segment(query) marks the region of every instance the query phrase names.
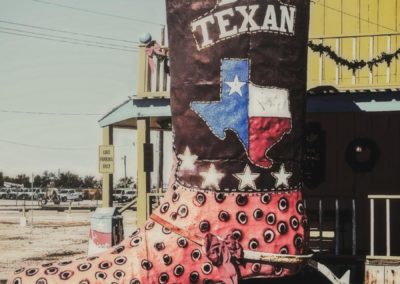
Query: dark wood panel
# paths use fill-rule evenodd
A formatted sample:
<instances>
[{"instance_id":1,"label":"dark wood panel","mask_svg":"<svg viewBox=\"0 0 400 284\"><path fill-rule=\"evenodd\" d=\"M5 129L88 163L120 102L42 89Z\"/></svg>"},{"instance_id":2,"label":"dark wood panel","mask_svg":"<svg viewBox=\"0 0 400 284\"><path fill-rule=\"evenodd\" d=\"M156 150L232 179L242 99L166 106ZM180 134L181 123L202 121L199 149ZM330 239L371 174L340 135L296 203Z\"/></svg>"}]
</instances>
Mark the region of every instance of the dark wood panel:
<instances>
[{"instance_id":1,"label":"dark wood panel","mask_svg":"<svg viewBox=\"0 0 400 284\"><path fill-rule=\"evenodd\" d=\"M343 196L352 197L355 191L354 186L354 173L345 161L345 152L349 143L351 142L354 136L354 113L341 113L337 115L337 133L336 137L337 157L336 161L337 175L336 177L337 181L337 187L336 192Z\"/></svg>"},{"instance_id":2,"label":"dark wood panel","mask_svg":"<svg viewBox=\"0 0 400 284\"><path fill-rule=\"evenodd\" d=\"M400 113L394 112L368 113L361 113L333 113L309 114L307 118L308 124L310 122L319 124L325 133L326 140L325 151L325 178L315 190L309 190L313 195L336 196L351 196L356 193L363 196L367 194L386 193L400 193ZM374 168L369 172L356 174L347 163L345 157L346 148L355 138L367 138L375 142L379 150L380 154L379 159Z\"/></svg>"},{"instance_id":3,"label":"dark wood panel","mask_svg":"<svg viewBox=\"0 0 400 284\"><path fill-rule=\"evenodd\" d=\"M329 198L346 197L350 199L355 197L357 204L357 238L358 252L367 254L369 250L369 207L368 194L400 194L400 112L385 112L375 113L359 112L357 113L325 113L308 115L307 121L320 124L326 138L325 151L325 177L317 187L312 190L306 190L304 195L308 198L322 197ZM355 172L348 164L345 157L346 149L351 141L358 138L366 138L375 143L380 152L379 159L373 169L367 172ZM375 227L376 249L377 253L384 253L385 247L385 201L377 201L375 211L376 229ZM391 209L392 222L397 215L395 213L400 212L400 202L394 202ZM392 238L400 236L400 228L392 225ZM400 251L400 243L392 241L392 247L394 251ZM346 242L350 241L349 231L352 226L347 226L345 236ZM342 244L347 250L350 244ZM347 220L350 224L352 220Z\"/></svg>"}]
</instances>

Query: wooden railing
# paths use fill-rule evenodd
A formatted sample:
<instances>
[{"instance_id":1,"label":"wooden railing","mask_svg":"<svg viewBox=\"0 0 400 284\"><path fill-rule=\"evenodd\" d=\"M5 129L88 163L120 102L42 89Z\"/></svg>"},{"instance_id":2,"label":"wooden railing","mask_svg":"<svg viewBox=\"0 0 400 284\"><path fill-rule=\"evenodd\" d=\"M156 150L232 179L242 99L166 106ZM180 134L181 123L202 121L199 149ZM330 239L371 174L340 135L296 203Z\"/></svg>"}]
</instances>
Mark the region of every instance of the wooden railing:
<instances>
[{"instance_id":1,"label":"wooden railing","mask_svg":"<svg viewBox=\"0 0 400 284\"><path fill-rule=\"evenodd\" d=\"M400 60L393 60L389 67L385 62L378 66L374 66L371 71L368 67L353 72L346 67L337 65L334 61L323 54L315 53L309 49L308 70L308 89L323 86L331 86L340 91L350 90L371 89L395 89L400 88ZM385 34L369 34L328 36L310 39L313 43L318 44L322 43L325 46L330 46L339 56L348 60L361 60L368 61L377 57L383 53L392 53L400 47L400 33L389 33Z\"/></svg>"},{"instance_id":2,"label":"wooden railing","mask_svg":"<svg viewBox=\"0 0 400 284\"><path fill-rule=\"evenodd\" d=\"M370 256L376 256L375 251L375 200L385 200L385 205L386 212L385 217L386 231L385 229L386 239L386 257L393 257L391 253L391 221L390 217L391 209L390 210L391 201L396 200L400 200L400 195L369 195L368 198L370 201ZM394 225L397 226L397 221Z\"/></svg>"},{"instance_id":3,"label":"wooden railing","mask_svg":"<svg viewBox=\"0 0 400 284\"><path fill-rule=\"evenodd\" d=\"M138 72L137 93L137 97L142 98L152 98L169 97L170 81L170 75L166 72L167 68L167 60L161 60L154 56L151 59L146 53L146 48L143 46L139 46L139 68ZM163 47L166 51L169 48ZM150 60L153 61L151 64Z\"/></svg>"},{"instance_id":4,"label":"wooden railing","mask_svg":"<svg viewBox=\"0 0 400 284\"><path fill-rule=\"evenodd\" d=\"M309 49L308 62L308 89L324 86L329 86L340 91L354 90L395 89L400 89L400 60L393 60L389 67L386 63L379 64L371 70L367 67L354 72L346 67L337 65L334 61L323 54L315 53ZM362 60L367 61L377 57L383 53L392 53L400 47L400 33L388 33L384 34L370 34L327 36L309 39L316 44L321 43L326 46L330 46L338 55L349 60ZM141 98L169 97L170 83L170 76L165 71L166 60L160 60L155 56L152 58L147 57L145 46L139 46L139 62L138 91L137 96ZM154 68L150 68L149 60L152 60ZM166 51L169 48L164 47Z\"/></svg>"},{"instance_id":5,"label":"wooden railing","mask_svg":"<svg viewBox=\"0 0 400 284\"><path fill-rule=\"evenodd\" d=\"M350 255L355 256L357 249L356 234L357 230L356 221L356 200L348 198L320 198L314 197L312 198L306 198L305 203L309 219L310 233L310 247L313 251L326 253L337 256L340 255ZM346 231L348 228L350 224L350 232Z\"/></svg>"}]
</instances>

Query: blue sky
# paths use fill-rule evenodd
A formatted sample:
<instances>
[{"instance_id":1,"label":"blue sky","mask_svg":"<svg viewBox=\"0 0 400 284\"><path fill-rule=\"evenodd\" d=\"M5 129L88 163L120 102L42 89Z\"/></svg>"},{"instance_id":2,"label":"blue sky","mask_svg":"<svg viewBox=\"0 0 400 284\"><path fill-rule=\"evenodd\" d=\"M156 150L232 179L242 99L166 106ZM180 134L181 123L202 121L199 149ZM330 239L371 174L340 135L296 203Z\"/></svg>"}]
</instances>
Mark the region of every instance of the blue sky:
<instances>
[{"instance_id":1,"label":"blue sky","mask_svg":"<svg viewBox=\"0 0 400 284\"><path fill-rule=\"evenodd\" d=\"M21 30L35 36L32 32L126 46L134 46L137 44L41 30L2 22L3 21L132 41L137 41L141 32L150 32L157 40L160 36L160 25L134 21L137 19L161 24L165 23L165 4L163 0L0 0L0 170L7 175L39 173L45 170L71 170L81 175L90 174L98 176L97 169L97 158L98 146L101 142L101 131L97 122L101 116L136 92L137 56L135 52L76 45L13 35L3 32L21 33ZM116 178L122 175L123 170L121 157L128 154L128 171L131 176L136 170L134 155L136 150L132 144L135 139L134 131L116 131L115 143L116 147ZM98 114L77 116L24 114L6 111L28 112ZM82 10L90 10L98 13L86 12ZM100 15L104 13L116 16ZM60 6L69 6L75 9Z\"/></svg>"}]
</instances>

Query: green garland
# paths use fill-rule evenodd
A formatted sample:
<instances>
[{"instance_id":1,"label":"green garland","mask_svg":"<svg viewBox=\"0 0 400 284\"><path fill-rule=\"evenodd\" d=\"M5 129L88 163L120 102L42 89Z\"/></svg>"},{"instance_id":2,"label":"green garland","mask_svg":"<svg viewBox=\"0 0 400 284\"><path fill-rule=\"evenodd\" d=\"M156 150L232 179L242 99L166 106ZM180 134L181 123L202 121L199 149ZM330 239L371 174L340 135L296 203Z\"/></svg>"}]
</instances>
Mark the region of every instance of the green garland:
<instances>
[{"instance_id":1,"label":"green garland","mask_svg":"<svg viewBox=\"0 0 400 284\"><path fill-rule=\"evenodd\" d=\"M308 45L313 52L318 52L320 55L325 54L334 61L338 65L342 66L346 66L350 70L352 70L354 74L355 71L363 68L367 66L372 71L373 67L378 65L384 62L386 62L389 67L394 59L398 59L400 55L400 48L393 53L388 53L382 52L379 56L368 61L360 60L353 60L351 61L338 56L336 52L332 50L331 46L325 46L322 44L315 44L309 40Z\"/></svg>"}]
</instances>

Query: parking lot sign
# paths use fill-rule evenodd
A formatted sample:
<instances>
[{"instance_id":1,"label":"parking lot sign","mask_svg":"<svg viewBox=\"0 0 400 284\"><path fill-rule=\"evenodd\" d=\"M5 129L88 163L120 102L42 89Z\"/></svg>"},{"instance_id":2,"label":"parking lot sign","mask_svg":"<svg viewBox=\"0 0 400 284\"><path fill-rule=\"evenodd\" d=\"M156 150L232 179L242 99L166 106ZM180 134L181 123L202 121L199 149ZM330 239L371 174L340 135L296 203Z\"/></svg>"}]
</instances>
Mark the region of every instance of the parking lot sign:
<instances>
[{"instance_id":1,"label":"parking lot sign","mask_svg":"<svg viewBox=\"0 0 400 284\"><path fill-rule=\"evenodd\" d=\"M103 174L113 174L114 172L114 146L112 145L103 145L99 146L99 172Z\"/></svg>"}]
</instances>

